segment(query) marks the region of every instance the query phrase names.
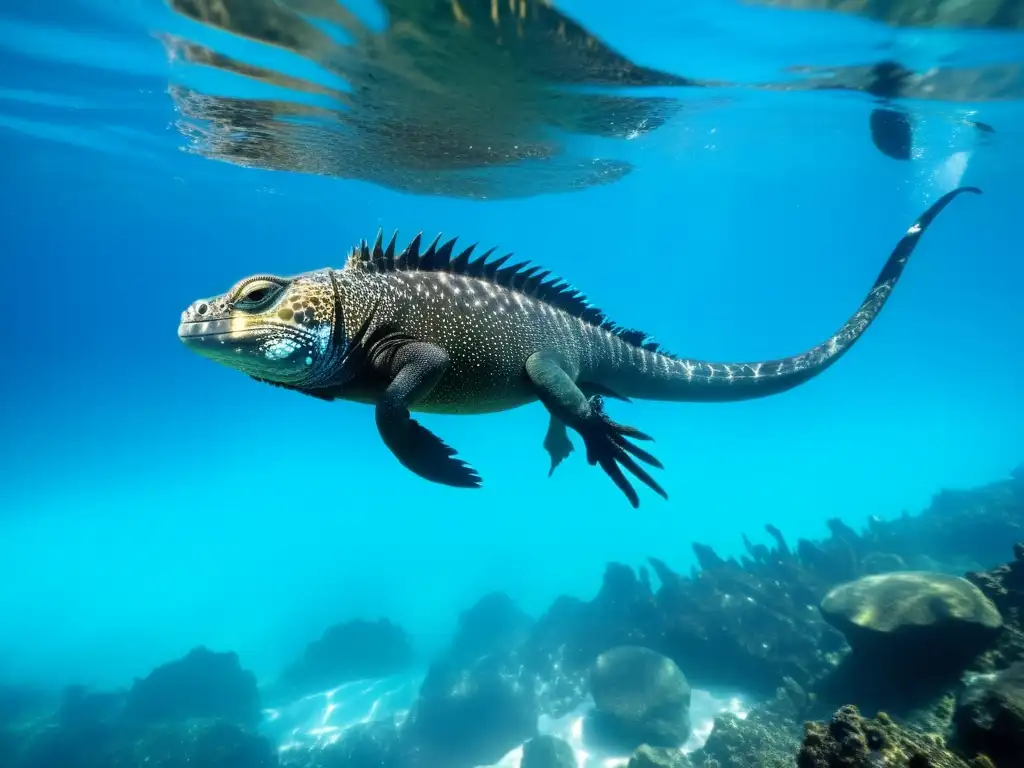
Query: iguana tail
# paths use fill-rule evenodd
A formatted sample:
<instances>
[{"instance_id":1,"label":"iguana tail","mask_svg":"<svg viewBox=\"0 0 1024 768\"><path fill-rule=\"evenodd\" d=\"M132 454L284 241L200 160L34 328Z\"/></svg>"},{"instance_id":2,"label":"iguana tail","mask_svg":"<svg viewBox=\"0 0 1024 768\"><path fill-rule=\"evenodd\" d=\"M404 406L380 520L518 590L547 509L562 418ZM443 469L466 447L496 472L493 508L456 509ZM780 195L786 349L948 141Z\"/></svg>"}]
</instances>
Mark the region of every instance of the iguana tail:
<instances>
[{"instance_id":1,"label":"iguana tail","mask_svg":"<svg viewBox=\"0 0 1024 768\"><path fill-rule=\"evenodd\" d=\"M644 349L635 348L598 374L598 383L620 397L667 401L719 402L744 400L778 394L805 382L827 369L848 351L878 315L901 275L910 256L924 232L937 216L955 197L964 192L982 193L976 187L962 187L946 194L930 207L908 230L896 246L861 306L830 339L798 355L762 362L722 363L677 358Z\"/></svg>"}]
</instances>

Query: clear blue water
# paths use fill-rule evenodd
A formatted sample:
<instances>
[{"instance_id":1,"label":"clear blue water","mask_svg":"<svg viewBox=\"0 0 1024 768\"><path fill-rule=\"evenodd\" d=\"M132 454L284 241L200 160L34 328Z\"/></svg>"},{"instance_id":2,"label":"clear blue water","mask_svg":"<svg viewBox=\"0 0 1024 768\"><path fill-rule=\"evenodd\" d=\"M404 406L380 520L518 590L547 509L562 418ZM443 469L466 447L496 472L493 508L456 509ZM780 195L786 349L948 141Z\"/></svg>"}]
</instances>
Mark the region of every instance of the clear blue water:
<instances>
[{"instance_id":1,"label":"clear blue water","mask_svg":"<svg viewBox=\"0 0 1024 768\"><path fill-rule=\"evenodd\" d=\"M579 156L628 160L637 170L618 182L581 191L488 201L413 195L368 182L241 167L204 158L184 133L167 87L229 88L217 75L169 59L158 33L207 35L219 48L243 56L252 45L190 26L156 0L55 2L0 9L0 137L4 174L1 244L6 278L0 485L0 675L58 684L120 685L199 644L233 651L264 680L327 626L345 618L386 616L409 628L425 653L447 641L459 612L488 590L507 590L528 612L541 612L559 594L591 597L609 560L639 565L649 554L687 572L694 540L731 555L771 521L789 537L822 535L827 516L855 523L921 509L940 488L977 485L1004 475L1024 457L1024 313L1020 232L1024 105L1014 100L919 101L916 156L902 163L875 151L864 128L874 102L865 94L715 89L657 130L632 140L573 138ZM428 484L401 468L382 444L367 406L323 403L257 384L189 353L174 336L180 312L196 297L218 293L251 272L293 273L342 263L350 246L380 229L447 234L517 252L571 280L620 323L649 331L671 351L709 359L757 359L792 354L828 338L860 301L893 245L928 204L957 184L979 185L985 195L959 199L929 230L883 314L849 355L820 378L776 398L730 405L610 404L614 417L654 434L669 502L646 492L636 512L578 451L549 479L541 443L547 418L539 405L493 416L423 418L483 474L484 489L466 492ZM723 1L685 11L669 0L646 0L624 15L617 3L572 1L559 6L633 61L688 76L742 82L781 81L786 67L851 65L879 59L879 45L914 69L1014 62L1024 41L1020 33L896 30L845 15L788 13ZM281 51L262 51L263 60L299 76L321 76ZM989 143L963 127L965 114L997 128Z\"/></svg>"}]
</instances>

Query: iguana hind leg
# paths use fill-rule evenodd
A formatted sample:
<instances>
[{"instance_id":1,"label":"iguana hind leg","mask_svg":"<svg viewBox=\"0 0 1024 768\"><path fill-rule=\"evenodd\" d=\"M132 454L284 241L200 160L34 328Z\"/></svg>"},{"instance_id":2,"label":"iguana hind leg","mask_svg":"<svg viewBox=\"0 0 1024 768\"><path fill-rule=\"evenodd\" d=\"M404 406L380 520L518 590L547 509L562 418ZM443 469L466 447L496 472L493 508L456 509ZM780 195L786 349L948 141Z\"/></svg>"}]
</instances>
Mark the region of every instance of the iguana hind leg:
<instances>
[{"instance_id":1,"label":"iguana hind leg","mask_svg":"<svg viewBox=\"0 0 1024 768\"><path fill-rule=\"evenodd\" d=\"M605 414L600 396L587 397L555 358L537 352L527 359L526 372L537 392L538 397L548 410L552 417L571 427L581 435L586 447L588 464L600 466L628 498L634 509L640 505L638 495L622 471L619 464L667 500L667 494L661 487L631 456L636 457L648 464L659 468L663 465L652 455L629 442L627 438L639 440L652 440L649 436L634 428L615 423Z\"/></svg>"},{"instance_id":2,"label":"iguana hind leg","mask_svg":"<svg viewBox=\"0 0 1024 768\"><path fill-rule=\"evenodd\" d=\"M548 477L552 476L555 469L574 451L574 447L568 436L566 424L552 415L543 444L551 459L551 464ZM598 395L613 398L626 402L630 402L629 398L624 397L609 389L592 383L582 382L577 382L577 385L588 398L592 395Z\"/></svg>"},{"instance_id":3,"label":"iguana hind leg","mask_svg":"<svg viewBox=\"0 0 1024 768\"><path fill-rule=\"evenodd\" d=\"M432 344L415 341L407 341L397 346L391 345L387 350L386 359L374 361L391 380L378 402L375 414L377 427L384 442L400 462L411 471L430 481L457 487L480 487L481 480L477 472L465 462L455 458L456 451L410 416L409 407L428 394L448 368L449 359L444 350Z\"/></svg>"}]
</instances>

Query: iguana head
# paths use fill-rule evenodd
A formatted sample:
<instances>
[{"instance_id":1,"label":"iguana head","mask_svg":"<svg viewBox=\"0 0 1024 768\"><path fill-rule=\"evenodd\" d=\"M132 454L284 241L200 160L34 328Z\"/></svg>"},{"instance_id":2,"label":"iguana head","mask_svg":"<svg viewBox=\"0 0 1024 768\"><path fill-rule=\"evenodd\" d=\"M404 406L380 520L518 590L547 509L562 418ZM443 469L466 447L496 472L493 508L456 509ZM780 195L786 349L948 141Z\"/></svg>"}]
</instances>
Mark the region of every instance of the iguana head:
<instances>
[{"instance_id":1,"label":"iguana head","mask_svg":"<svg viewBox=\"0 0 1024 768\"><path fill-rule=\"evenodd\" d=\"M224 295L197 300L183 312L178 329L179 339L189 348L206 357L257 378L283 384L298 385L322 379L333 358L345 351L336 349L343 336L337 304L336 284L330 271L326 269L289 278L267 275L255 275L239 281Z\"/></svg>"}]
</instances>

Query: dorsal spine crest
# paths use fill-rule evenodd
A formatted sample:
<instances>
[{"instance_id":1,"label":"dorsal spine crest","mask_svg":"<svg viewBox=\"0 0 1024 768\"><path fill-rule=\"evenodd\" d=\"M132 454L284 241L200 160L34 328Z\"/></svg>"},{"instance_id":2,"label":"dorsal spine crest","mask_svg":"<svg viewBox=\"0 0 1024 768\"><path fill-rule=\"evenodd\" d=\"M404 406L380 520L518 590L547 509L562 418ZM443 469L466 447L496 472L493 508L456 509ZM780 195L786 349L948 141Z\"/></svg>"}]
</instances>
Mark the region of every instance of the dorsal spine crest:
<instances>
[{"instance_id":1,"label":"dorsal spine crest","mask_svg":"<svg viewBox=\"0 0 1024 768\"><path fill-rule=\"evenodd\" d=\"M421 252L422 232L418 233L400 253L396 255L397 229L392 235L387 245L383 244L383 229L380 229L372 246L365 239L352 249L344 268L374 273L384 273L400 271L443 272L477 278L546 303L588 324L605 330L631 346L674 358L643 332L621 327L610 320L601 309L591 304L582 293L560 278L527 261L504 265L513 256L512 252L493 259L494 246L472 260L470 259L478 243L473 243L453 257L457 237L441 243L441 233Z\"/></svg>"}]
</instances>

